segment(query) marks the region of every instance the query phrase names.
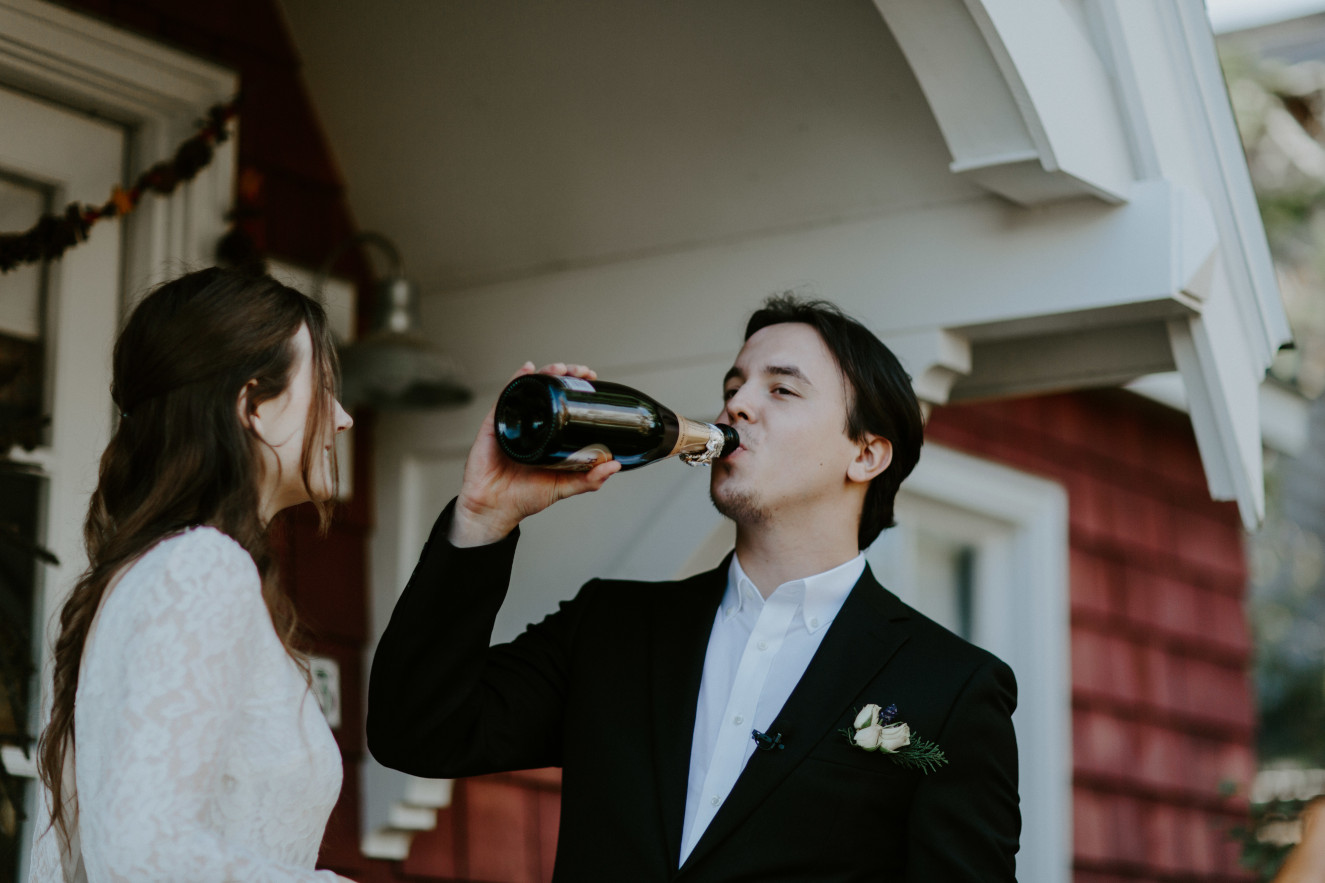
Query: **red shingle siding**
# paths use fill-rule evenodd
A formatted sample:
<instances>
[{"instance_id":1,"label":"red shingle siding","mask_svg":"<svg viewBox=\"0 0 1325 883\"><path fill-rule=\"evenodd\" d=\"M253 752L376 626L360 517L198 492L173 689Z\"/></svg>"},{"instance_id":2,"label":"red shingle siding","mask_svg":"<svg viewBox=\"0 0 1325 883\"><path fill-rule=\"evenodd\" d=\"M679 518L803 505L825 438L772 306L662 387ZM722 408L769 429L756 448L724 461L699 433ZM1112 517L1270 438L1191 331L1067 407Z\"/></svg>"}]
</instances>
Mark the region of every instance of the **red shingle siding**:
<instances>
[{"instance_id":1,"label":"red shingle siding","mask_svg":"<svg viewBox=\"0 0 1325 883\"><path fill-rule=\"evenodd\" d=\"M1222 797L1222 784L1235 783L1244 796L1254 770L1254 708L1249 679L1250 642L1243 610L1246 572L1240 523L1233 504L1211 502L1190 425L1184 416L1119 391L1039 397L936 409L928 426L927 439L1059 481L1069 493L1074 793L1074 883L1121 883L1125 881L1245 881L1226 831L1246 817L1246 799Z\"/></svg>"}]
</instances>

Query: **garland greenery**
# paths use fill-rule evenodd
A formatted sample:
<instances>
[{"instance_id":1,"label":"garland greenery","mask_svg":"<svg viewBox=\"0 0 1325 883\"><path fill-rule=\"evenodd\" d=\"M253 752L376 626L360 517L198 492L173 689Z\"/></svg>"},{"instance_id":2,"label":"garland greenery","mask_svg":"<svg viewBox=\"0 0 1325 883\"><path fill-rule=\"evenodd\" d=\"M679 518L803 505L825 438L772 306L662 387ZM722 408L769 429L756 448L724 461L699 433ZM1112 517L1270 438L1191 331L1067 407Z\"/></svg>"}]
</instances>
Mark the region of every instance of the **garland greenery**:
<instances>
[{"instance_id":1,"label":"garland greenery","mask_svg":"<svg viewBox=\"0 0 1325 883\"><path fill-rule=\"evenodd\" d=\"M0 274L22 265L41 263L59 258L68 249L87 239L90 228L99 220L124 216L132 212L146 193L152 192L164 195L172 193L180 183L190 181L213 160L215 145L225 142L229 138L228 124L238 113L238 98L213 106L199 125L198 131L179 146L171 159L156 163L140 175L130 188L114 185L108 201L97 207L75 202L68 205L62 214L46 214L31 228L25 232L0 234Z\"/></svg>"}]
</instances>

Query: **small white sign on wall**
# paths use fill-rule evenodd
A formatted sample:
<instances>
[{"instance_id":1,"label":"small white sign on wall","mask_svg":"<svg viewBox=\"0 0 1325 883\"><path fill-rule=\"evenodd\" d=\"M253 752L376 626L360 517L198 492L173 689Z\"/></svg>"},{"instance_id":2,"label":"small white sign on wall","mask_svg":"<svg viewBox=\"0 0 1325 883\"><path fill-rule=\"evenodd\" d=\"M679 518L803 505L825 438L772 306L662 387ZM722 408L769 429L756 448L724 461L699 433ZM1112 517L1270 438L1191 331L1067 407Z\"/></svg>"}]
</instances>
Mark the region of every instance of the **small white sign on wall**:
<instances>
[{"instance_id":1,"label":"small white sign on wall","mask_svg":"<svg viewBox=\"0 0 1325 883\"><path fill-rule=\"evenodd\" d=\"M336 731L341 723L341 697L339 667L335 659L323 656L312 656L309 660L310 671L312 682L312 690L331 729Z\"/></svg>"}]
</instances>

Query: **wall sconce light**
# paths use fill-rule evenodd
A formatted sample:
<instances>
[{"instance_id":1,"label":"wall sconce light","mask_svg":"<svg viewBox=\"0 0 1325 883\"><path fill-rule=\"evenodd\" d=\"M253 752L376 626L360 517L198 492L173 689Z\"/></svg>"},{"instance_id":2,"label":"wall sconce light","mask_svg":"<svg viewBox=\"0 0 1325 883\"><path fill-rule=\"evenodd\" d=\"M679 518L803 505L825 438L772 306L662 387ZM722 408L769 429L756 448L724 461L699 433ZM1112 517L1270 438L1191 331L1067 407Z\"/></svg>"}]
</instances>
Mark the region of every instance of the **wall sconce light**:
<instances>
[{"instance_id":1,"label":"wall sconce light","mask_svg":"<svg viewBox=\"0 0 1325 883\"><path fill-rule=\"evenodd\" d=\"M471 400L472 395L455 360L435 347L420 331L419 304L417 287L403 275L401 259L395 246L382 234L363 231L341 244L327 260L319 276L318 290L335 261L347 247L361 242L374 245L386 255L390 264L386 278L376 284L373 319L370 331L357 341L340 348L342 379L342 399L347 408L364 405L383 409L428 409L463 405Z\"/></svg>"}]
</instances>

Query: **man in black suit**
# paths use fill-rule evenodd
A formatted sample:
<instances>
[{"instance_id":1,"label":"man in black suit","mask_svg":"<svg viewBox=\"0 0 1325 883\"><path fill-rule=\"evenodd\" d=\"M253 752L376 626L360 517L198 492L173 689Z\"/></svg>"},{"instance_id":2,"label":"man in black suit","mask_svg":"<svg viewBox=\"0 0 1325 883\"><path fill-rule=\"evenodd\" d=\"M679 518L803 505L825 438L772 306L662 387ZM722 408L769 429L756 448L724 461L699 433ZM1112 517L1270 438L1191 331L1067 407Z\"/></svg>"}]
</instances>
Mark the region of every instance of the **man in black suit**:
<instances>
[{"instance_id":1,"label":"man in black suit","mask_svg":"<svg viewBox=\"0 0 1325 883\"><path fill-rule=\"evenodd\" d=\"M518 466L499 454L490 412L468 457L460 495L440 516L375 654L369 694L368 747L383 764L423 777L453 777L551 765L563 768L562 810L555 881L1012 881L1020 826L1014 732L1015 682L1009 667L908 607L874 580L861 553L892 520L896 489L918 461L923 422L909 379L891 352L866 329L830 305L778 298L751 317L743 346L725 380L722 419L740 431L741 447L711 468L711 497L738 530L735 551L719 569L676 582L590 581L572 601L510 643L489 648L492 626L506 591L521 520L568 496L598 489L620 466L612 460L580 474ZM594 379L583 366L552 365L543 371ZM926 743L944 753L942 765L920 765Z\"/></svg>"}]
</instances>

